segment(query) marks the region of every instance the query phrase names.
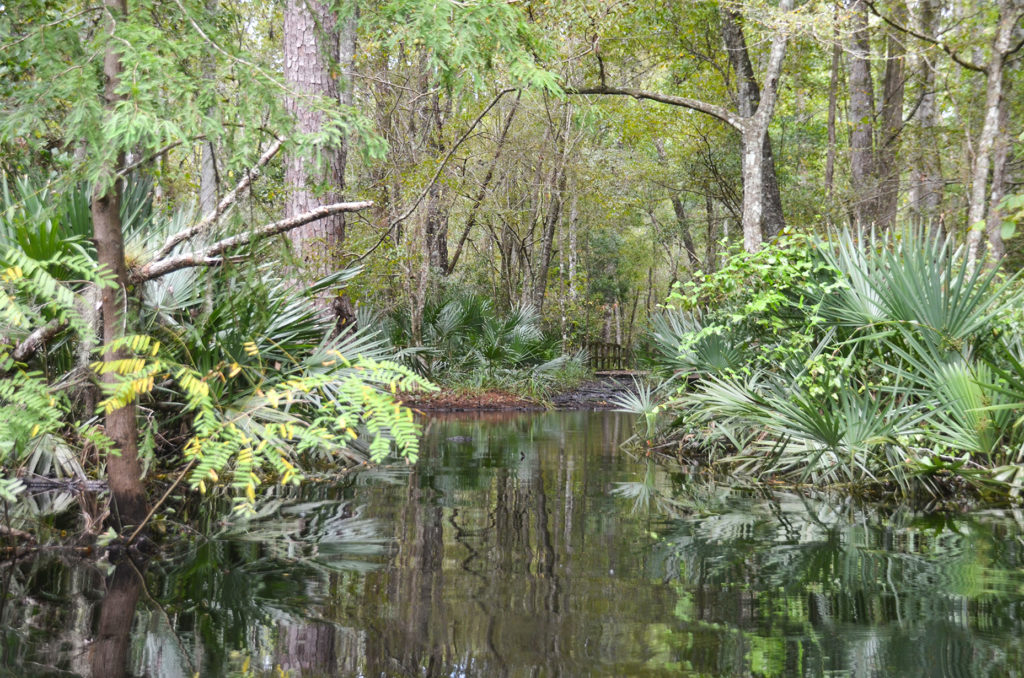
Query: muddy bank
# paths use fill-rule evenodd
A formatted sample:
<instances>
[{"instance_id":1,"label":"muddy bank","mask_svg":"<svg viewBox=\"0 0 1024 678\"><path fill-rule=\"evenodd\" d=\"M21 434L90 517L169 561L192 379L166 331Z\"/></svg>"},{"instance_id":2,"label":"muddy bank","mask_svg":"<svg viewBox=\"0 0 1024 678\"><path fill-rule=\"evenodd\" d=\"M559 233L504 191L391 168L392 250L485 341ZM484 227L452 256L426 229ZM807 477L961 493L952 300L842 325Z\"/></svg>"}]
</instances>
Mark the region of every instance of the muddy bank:
<instances>
[{"instance_id":1,"label":"muddy bank","mask_svg":"<svg viewBox=\"0 0 1024 678\"><path fill-rule=\"evenodd\" d=\"M635 392L635 385L632 378L624 377L604 376L588 380L576 388L555 395L546 401L531 400L512 393L496 391L476 392L466 392L442 391L438 393L407 393L402 399L405 405L424 412L499 411L541 411L551 408L562 410L608 410L616 408L615 400L628 393Z\"/></svg>"},{"instance_id":2,"label":"muddy bank","mask_svg":"<svg viewBox=\"0 0 1024 678\"><path fill-rule=\"evenodd\" d=\"M619 408L615 401L628 394L637 392L633 377L611 376L602 376L583 383L575 389L553 396L551 401L555 408L561 410L609 410Z\"/></svg>"},{"instance_id":3,"label":"muddy bank","mask_svg":"<svg viewBox=\"0 0 1024 678\"><path fill-rule=\"evenodd\" d=\"M402 398L404 404L417 410L425 412L493 411L542 411L546 409L545 405L510 393L493 391L467 393L463 392L443 392L422 394L417 393L409 394Z\"/></svg>"}]
</instances>

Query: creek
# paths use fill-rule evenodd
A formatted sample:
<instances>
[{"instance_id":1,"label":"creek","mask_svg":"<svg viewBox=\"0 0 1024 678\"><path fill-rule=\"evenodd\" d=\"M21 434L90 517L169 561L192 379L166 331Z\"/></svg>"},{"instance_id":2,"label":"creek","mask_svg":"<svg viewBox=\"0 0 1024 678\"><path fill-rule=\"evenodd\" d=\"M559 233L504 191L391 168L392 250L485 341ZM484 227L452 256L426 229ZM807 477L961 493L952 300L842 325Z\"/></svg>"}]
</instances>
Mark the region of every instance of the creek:
<instances>
[{"instance_id":1,"label":"creek","mask_svg":"<svg viewBox=\"0 0 1024 678\"><path fill-rule=\"evenodd\" d=\"M139 569L127 563L114 568L52 554L1 565L3 646L0 675L21 676L277 676L857 676L1013 676L1024 672L1024 514L1011 511L982 511L956 516L928 516L782 492L725 487L679 469L632 458L618 447L632 432L633 417L613 412L498 413L431 416L425 427L421 461L413 468L386 469L280 491L259 516L244 523L227 523Z\"/></svg>"}]
</instances>

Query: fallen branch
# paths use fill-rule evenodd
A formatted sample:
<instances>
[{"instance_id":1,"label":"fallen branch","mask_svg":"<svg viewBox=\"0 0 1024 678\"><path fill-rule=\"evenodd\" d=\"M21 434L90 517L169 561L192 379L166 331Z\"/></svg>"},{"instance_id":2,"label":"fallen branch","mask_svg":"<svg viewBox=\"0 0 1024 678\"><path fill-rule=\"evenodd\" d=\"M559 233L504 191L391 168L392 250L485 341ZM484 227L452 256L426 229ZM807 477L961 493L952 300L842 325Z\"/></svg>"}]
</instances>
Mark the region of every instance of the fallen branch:
<instances>
[{"instance_id":1,"label":"fallen branch","mask_svg":"<svg viewBox=\"0 0 1024 678\"><path fill-rule=\"evenodd\" d=\"M224 196L215 209L192 226L168 237L163 246L157 252L154 257L154 261L166 258L178 244L195 236L214 224L228 211L238 198L261 173L261 169L279 152L285 140L279 136L261 156L253 167L246 171L244 175L234 188Z\"/></svg>"},{"instance_id":2,"label":"fallen branch","mask_svg":"<svg viewBox=\"0 0 1024 678\"><path fill-rule=\"evenodd\" d=\"M53 320L45 325L36 329L32 332L21 342L15 347L11 354L11 358L16 362L23 362L33 355L34 353L63 329L67 323L57 320Z\"/></svg>"},{"instance_id":3,"label":"fallen branch","mask_svg":"<svg viewBox=\"0 0 1024 678\"><path fill-rule=\"evenodd\" d=\"M262 226L256 229L225 238L195 252L154 259L154 260L130 272L129 278L133 285L152 280L177 270L194 267L216 265L223 263L220 255L229 250L269 237L287 232L311 222L339 213L354 212L369 208L373 205L372 201L337 203L319 207L311 211Z\"/></svg>"}]
</instances>

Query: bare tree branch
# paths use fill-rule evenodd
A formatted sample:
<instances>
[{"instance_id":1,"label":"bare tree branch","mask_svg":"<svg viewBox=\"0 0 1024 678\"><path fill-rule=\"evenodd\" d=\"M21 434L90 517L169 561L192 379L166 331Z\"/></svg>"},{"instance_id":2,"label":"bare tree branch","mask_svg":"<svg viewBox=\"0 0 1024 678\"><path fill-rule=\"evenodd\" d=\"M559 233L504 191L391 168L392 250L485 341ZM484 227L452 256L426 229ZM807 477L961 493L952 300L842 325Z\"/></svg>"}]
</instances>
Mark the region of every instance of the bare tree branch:
<instances>
[{"instance_id":1,"label":"bare tree branch","mask_svg":"<svg viewBox=\"0 0 1024 678\"><path fill-rule=\"evenodd\" d=\"M884 15L875 7L875 3L871 0L866 0L865 4L869 7L874 14L887 24L899 31L925 42L938 46L941 49L954 61L958 64L967 69L983 73L987 72L987 68L962 57L946 43L932 36L926 35L907 26L903 26L890 18Z\"/></svg>"},{"instance_id":2,"label":"bare tree branch","mask_svg":"<svg viewBox=\"0 0 1024 678\"><path fill-rule=\"evenodd\" d=\"M36 329L32 332L11 351L10 358L15 362L24 362L37 352L43 345L67 326L66 322L60 321L55 319L44 325Z\"/></svg>"},{"instance_id":3,"label":"bare tree branch","mask_svg":"<svg viewBox=\"0 0 1024 678\"><path fill-rule=\"evenodd\" d=\"M248 170L232 190L226 194L214 210L194 225L170 236L154 256L154 261L165 259L178 244L193 237L214 224L228 211L238 198L261 173L261 169L280 151L285 139L279 136L261 156L253 167Z\"/></svg>"},{"instance_id":4,"label":"bare tree branch","mask_svg":"<svg viewBox=\"0 0 1024 678\"><path fill-rule=\"evenodd\" d=\"M201 266L217 265L222 262L220 255L229 250L269 237L290 231L301 226L337 213L354 212L369 208L374 204L370 201L361 201L325 205L305 213L277 221L243 233L223 239L195 252L155 259L130 273L131 282L136 284L154 279L180 269Z\"/></svg>"},{"instance_id":5,"label":"bare tree branch","mask_svg":"<svg viewBox=\"0 0 1024 678\"><path fill-rule=\"evenodd\" d=\"M565 93L575 95L593 94L629 96L639 100L646 99L701 112L711 116L731 126L742 133L747 123L745 118L720 106L699 100L686 97L670 95L640 89L612 87L602 85L593 87L581 88L566 88Z\"/></svg>"},{"instance_id":6,"label":"bare tree branch","mask_svg":"<svg viewBox=\"0 0 1024 678\"><path fill-rule=\"evenodd\" d=\"M518 88L506 88L498 93L487 106L476 118L448 152L427 184L410 207L402 215L390 222L387 229L377 242L368 250L347 264L353 265L361 261L379 248L396 227L410 217L436 182L438 178L455 152L469 136L483 118L500 100L506 94L520 89Z\"/></svg>"}]
</instances>

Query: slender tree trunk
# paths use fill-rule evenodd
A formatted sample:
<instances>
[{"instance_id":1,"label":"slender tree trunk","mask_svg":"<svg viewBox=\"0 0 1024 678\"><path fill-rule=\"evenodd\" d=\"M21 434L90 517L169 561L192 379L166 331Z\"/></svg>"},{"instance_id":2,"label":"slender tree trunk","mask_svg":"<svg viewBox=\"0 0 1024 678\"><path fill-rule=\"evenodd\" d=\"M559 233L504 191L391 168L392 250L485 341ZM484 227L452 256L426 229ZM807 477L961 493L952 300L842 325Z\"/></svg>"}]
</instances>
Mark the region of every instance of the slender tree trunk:
<instances>
[{"instance_id":1,"label":"slender tree trunk","mask_svg":"<svg viewBox=\"0 0 1024 678\"><path fill-rule=\"evenodd\" d=\"M999 0L1000 20L993 43L991 57L986 69L987 78L984 122L975 147L975 155L972 167L970 199L969 203L967 248L969 260L976 260L981 254L982 233L985 228L985 216L988 196L987 191L992 152L999 129L1000 107L1003 94L1003 84L1004 63L1016 24L1017 13L1010 0Z\"/></svg>"},{"instance_id":2,"label":"slender tree trunk","mask_svg":"<svg viewBox=\"0 0 1024 678\"><path fill-rule=\"evenodd\" d=\"M718 235L717 230L716 218L713 200L706 186L705 191L706 234L706 248L704 262L705 273L709 274L717 270L717 256L716 252Z\"/></svg>"},{"instance_id":3,"label":"slender tree trunk","mask_svg":"<svg viewBox=\"0 0 1024 678\"><path fill-rule=\"evenodd\" d=\"M696 254L696 250L682 201L678 195L673 195L671 200L678 227L679 227L690 270L695 271L700 268L700 262Z\"/></svg>"},{"instance_id":4,"label":"slender tree trunk","mask_svg":"<svg viewBox=\"0 0 1024 678\"><path fill-rule=\"evenodd\" d=\"M106 175L95 183L91 207L98 265L113 273L116 287L104 287L101 294L104 343L108 345L124 336L126 316L128 273L125 261L121 213L120 180L116 178L113 167L106 167ZM107 471L115 514L122 527L141 524L147 512L146 500L138 454L136 404L132 403L107 414L105 418L105 433L114 443L114 449L107 456ZM110 112L121 99L116 91L120 81L121 65L111 37L104 59L104 108ZM105 0L105 7L109 16L108 29L112 35L116 22L127 15L127 0ZM127 357L124 351L104 350L103 361L107 363ZM117 373L111 371L101 377L102 382L114 383Z\"/></svg>"},{"instance_id":5,"label":"slender tree trunk","mask_svg":"<svg viewBox=\"0 0 1024 678\"><path fill-rule=\"evenodd\" d=\"M577 228L578 214L576 198L574 194L570 210L570 215L568 225L568 239L569 243L568 262L569 297L572 302L577 301L577 263L578 257Z\"/></svg>"},{"instance_id":6,"label":"slender tree trunk","mask_svg":"<svg viewBox=\"0 0 1024 678\"><path fill-rule=\"evenodd\" d=\"M903 121L903 110L905 86L905 48L900 38L890 29L887 40L887 55L883 86L883 96L881 110L881 127L876 149L875 166L877 174L876 180L879 187L878 194L878 222L881 229L890 228L895 224L897 213L900 173L898 158Z\"/></svg>"},{"instance_id":7,"label":"slender tree trunk","mask_svg":"<svg viewBox=\"0 0 1024 678\"><path fill-rule=\"evenodd\" d=\"M689 267L691 271L697 270L699 263L688 221L686 217L685 208L678 194L672 191L670 199L687 256ZM665 152L663 142L657 138L654 144L661 165L667 172L670 168L668 159ZM650 219L654 220L653 213Z\"/></svg>"},{"instance_id":8,"label":"slender tree trunk","mask_svg":"<svg viewBox=\"0 0 1024 678\"><path fill-rule=\"evenodd\" d=\"M561 135L556 134L556 138L560 135L562 147L552 176L551 189L551 196L541 236L541 246L538 259L534 264L534 274L532 288L532 304L539 314L543 313L544 300L556 229L561 217L563 198L566 191L567 179L566 165L572 145L571 135L572 105L565 105Z\"/></svg>"},{"instance_id":9,"label":"slender tree trunk","mask_svg":"<svg viewBox=\"0 0 1024 678\"><path fill-rule=\"evenodd\" d=\"M337 101L339 96L337 84L331 73L332 63L339 53L339 37L335 17L328 2L320 0L286 0L284 10L284 73L287 84L295 94L286 98L286 107L295 118L297 134L310 134L320 131L325 116L312 105L318 101ZM285 206L285 217L291 217L324 205L343 201L345 149L324 149L319 163L306 156L292 154L285 159L285 181L289 191ZM304 262L307 274L314 279L335 271L345 235L345 221L343 215L333 215L291 231L289 237L296 255ZM325 297L319 301L324 307L329 302Z\"/></svg>"},{"instance_id":10,"label":"slender tree trunk","mask_svg":"<svg viewBox=\"0 0 1024 678\"><path fill-rule=\"evenodd\" d=\"M512 122L517 111L521 95L521 90L517 95L511 109L506 117L497 140L494 156L471 206L462 235L459 239L456 249L446 270L446 275L452 274L460 258L465 244L476 222L481 206L486 198Z\"/></svg>"},{"instance_id":11,"label":"slender tree trunk","mask_svg":"<svg viewBox=\"0 0 1024 678\"><path fill-rule=\"evenodd\" d=\"M1006 171L1010 145L1008 126L1009 122L1009 114L1008 97L1003 97L1000 107L1000 123L993 148L993 166L991 192L986 225L989 248L992 258L998 263L1005 255L1005 246L1002 236L1003 215L998 206L1006 195Z\"/></svg>"},{"instance_id":12,"label":"slender tree trunk","mask_svg":"<svg viewBox=\"0 0 1024 678\"><path fill-rule=\"evenodd\" d=\"M840 63L842 51L838 36L838 24L834 31L834 43L832 50L829 90L827 125L828 143L825 171L825 186L828 199L831 204L834 192L834 173L837 143L836 130L838 86Z\"/></svg>"},{"instance_id":13,"label":"slender tree trunk","mask_svg":"<svg viewBox=\"0 0 1024 678\"><path fill-rule=\"evenodd\" d=\"M201 147L200 188L199 206L200 218L204 217L215 210L218 200L218 174L216 166L215 149L212 141L205 141ZM202 67L204 79L213 81L215 75L215 59L212 48L208 48L203 58ZM207 12L212 15L217 11L219 0L207 0L206 5ZM213 114L212 108L207 111L208 116Z\"/></svg>"},{"instance_id":14,"label":"slender tree trunk","mask_svg":"<svg viewBox=\"0 0 1024 678\"><path fill-rule=\"evenodd\" d=\"M938 109L936 99L936 72L931 57L925 55L918 57L918 76L922 90L920 103L916 112L917 132L917 149L913 180L911 185L910 200L914 221L917 227L926 229L938 238L941 230L938 220L938 213L943 190L939 153L935 140L935 129L938 124ZM935 0L921 0L917 7L916 22L919 31L925 35L934 35L937 15Z\"/></svg>"}]
</instances>

